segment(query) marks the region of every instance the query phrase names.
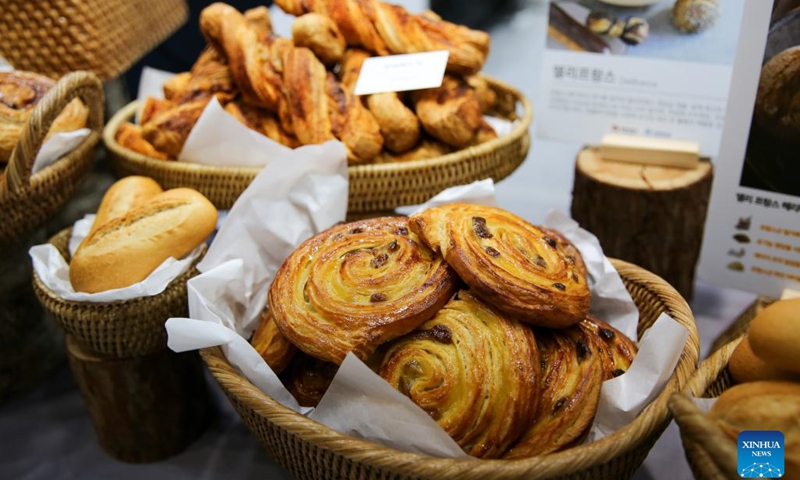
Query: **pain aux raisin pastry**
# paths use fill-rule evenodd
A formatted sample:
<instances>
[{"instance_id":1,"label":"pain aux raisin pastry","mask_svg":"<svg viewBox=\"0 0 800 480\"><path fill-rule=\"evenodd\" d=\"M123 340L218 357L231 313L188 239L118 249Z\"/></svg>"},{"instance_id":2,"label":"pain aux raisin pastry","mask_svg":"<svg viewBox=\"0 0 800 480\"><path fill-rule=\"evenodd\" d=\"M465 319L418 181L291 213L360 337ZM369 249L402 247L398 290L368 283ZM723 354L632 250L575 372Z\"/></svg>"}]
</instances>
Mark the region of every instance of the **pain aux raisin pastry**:
<instances>
[{"instance_id":1,"label":"pain aux raisin pastry","mask_svg":"<svg viewBox=\"0 0 800 480\"><path fill-rule=\"evenodd\" d=\"M276 274L268 296L270 310L280 331L303 352L316 358L339 364L350 350L363 360L381 344L409 332L432 317L450 299L457 287L457 278L442 258L426 247L408 227L408 220L403 217L383 217L333 227L309 239L290 255Z\"/></svg>"},{"instance_id":2,"label":"pain aux raisin pastry","mask_svg":"<svg viewBox=\"0 0 800 480\"><path fill-rule=\"evenodd\" d=\"M592 334L601 340L597 345L598 355L602 362L604 380L617 377L627 372L637 352L637 346L624 334L607 323L594 316L590 315L578 325L583 329Z\"/></svg>"},{"instance_id":3,"label":"pain aux raisin pastry","mask_svg":"<svg viewBox=\"0 0 800 480\"><path fill-rule=\"evenodd\" d=\"M276 374L281 373L289 364L297 351L297 348L285 337L281 334L276 325L269 310L264 310L261 321L255 331L251 340L251 344L264 360Z\"/></svg>"},{"instance_id":4,"label":"pain aux raisin pastry","mask_svg":"<svg viewBox=\"0 0 800 480\"><path fill-rule=\"evenodd\" d=\"M539 393L540 360L533 329L489 308L469 292L461 291L430 320L417 329L393 343L386 352L379 374L423 409L469 454L481 458L498 458L527 427L537 408Z\"/></svg>"},{"instance_id":5,"label":"pain aux raisin pastry","mask_svg":"<svg viewBox=\"0 0 800 480\"><path fill-rule=\"evenodd\" d=\"M412 216L409 222L410 228L432 249L439 252L477 296L498 310L533 325L554 328L563 328L578 323L586 317L591 302L585 267L578 251L566 238L556 231L532 225L514 214L495 207L467 204L450 204L429 209Z\"/></svg>"}]
</instances>

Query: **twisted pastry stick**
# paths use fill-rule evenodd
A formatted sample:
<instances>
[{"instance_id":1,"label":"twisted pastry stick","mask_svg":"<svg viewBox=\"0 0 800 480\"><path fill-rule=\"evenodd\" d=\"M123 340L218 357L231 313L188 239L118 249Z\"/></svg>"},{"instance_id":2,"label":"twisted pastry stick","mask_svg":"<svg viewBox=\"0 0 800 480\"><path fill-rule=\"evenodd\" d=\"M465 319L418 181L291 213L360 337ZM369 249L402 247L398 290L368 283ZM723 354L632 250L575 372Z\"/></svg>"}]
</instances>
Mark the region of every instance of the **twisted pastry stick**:
<instances>
[{"instance_id":1,"label":"twisted pastry stick","mask_svg":"<svg viewBox=\"0 0 800 480\"><path fill-rule=\"evenodd\" d=\"M269 305L277 325L283 334L300 349L313 357L339 364L350 350L364 360L380 344L409 332L427 320L446 303L456 289L457 278L444 261L421 243L418 237L409 231L407 218L384 217L335 226L307 240L286 260L276 275L269 292Z\"/></svg>"},{"instance_id":2,"label":"twisted pastry stick","mask_svg":"<svg viewBox=\"0 0 800 480\"><path fill-rule=\"evenodd\" d=\"M577 325L561 330L540 329L535 332L540 353L542 369L542 388L538 408L532 426L503 457L512 459L524 458L558 451L580 442L588 432L595 417L603 376L603 367L596 343L599 339Z\"/></svg>"},{"instance_id":3,"label":"twisted pastry stick","mask_svg":"<svg viewBox=\"0 0 800 480\"><path fill-rule=\"evenodd\" d=\"M225 110L247 127L260 133L275 141L291 148L295 148L301 145L295 136L290 134L283 129L280 121L272 113L260 108L251 106L238 101L233 101L224 106Z\"/></svg>"},{"instance_id":4,"label":"twisted pastry stick","mask_svg":"<svg viewBox=\"0 0 800 480\"><path fill-rule=\"evenodd\" d=\"M294 131L301 144L318 144L334 138L328 104L326 91L327 73L324 66L308 48L292 48L284 61L284 84Z\"/></svg>"},{"instance_id":5,"label":"twisted pastry stick","mask_svg":"<svg viewBox=\"0 0 800 480\"><path fill-rule=\"evenodd\" d=\"M587 284L585 267L577 249L565 238L556 231L534 226L510 212L494 207L466 204L451 204L428 209L412 216L409 221L410 228L431 248L441 252L447 262L472 289L477 296L502 312L535 325L553 328L563 328L579 322L585 318L589 310L590 292Z\"/></svg>"},{"instance_id":6,"label":"twisted pastry stick","mask_svg":"<svg viewBox=\"0 0 800 480\"><path fill-rule=\"evenodd\" d=\"M314 13L309 13L297 18L292 25L292 37L296 46L309 48L325 65L330 67L340 62L345 54L346 42L336 25L329 17Z\"/></svg>"},{"instance_id":7,"label":"twisted pastry stick","mask_svg":"<svg viewBox=\"0 0 800 480\"><path fill-rule=\"evenodd\" d=\"M422 52L436 50L446 50L450 52L447 68L448 73L471 74L479 72L488 55L490 41L488 34L444 21L429 15L411 15L402 7L374 0L277 0L275 3L286 12L298 16L311 12L329 16L337 25L350 46L362 47L371 52L380 55Z\"/></svg>"},{"instance_id":8,"label":"twisted pastry stick","mask_svg":"<svg viewBox=\"0 0 800 480\"><path fill-rule=\"evenodd\" d=\"M348 90L342 87L333 74L329 73L327 78L326 87L333 134L343 142L348 152L348 162L353 163L363 163L376 158L383 148L384 140L381 131L381 126L371 112L364 107L360 100Z\"/></svg>"},{"instance_id":9,"label":"twisted pastry stick","mask_svg":"<svg viewBox=\"0 0 800 480\"><path fill-rule=\"evenodd\" d=\"M483 458L497 458L527 429L536 411L539 394L540 359L533 330L518 322L498 314L468 292L462 291L428 322L390 345L378 373L423 409L469 454Z\"/></svg>"}]
</instances>

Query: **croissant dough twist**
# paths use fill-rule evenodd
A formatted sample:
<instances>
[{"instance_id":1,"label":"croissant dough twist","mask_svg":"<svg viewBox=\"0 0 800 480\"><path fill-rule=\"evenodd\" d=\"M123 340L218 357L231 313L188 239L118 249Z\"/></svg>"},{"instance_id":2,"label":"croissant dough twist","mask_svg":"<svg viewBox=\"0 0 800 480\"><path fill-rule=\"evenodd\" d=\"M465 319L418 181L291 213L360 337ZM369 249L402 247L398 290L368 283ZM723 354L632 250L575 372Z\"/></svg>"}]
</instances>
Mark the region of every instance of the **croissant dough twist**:
<instances>
[{"instance_id":1,"label":"croissant dough twist","mask_svg":"<svg viewBox=\"0 0 800 480\"><path fill-rule=\"evenodd\" d=\"M537 412L532 426L503 457L513 459L530 457L558 451L580 442L588 432L593 422L598 404L603 376L603 370L596 346L597 339L577 325L560 330L536 329L536 337L542 363L542 389Z\"/></svg>"},{"instance_id":2,"label":"croissant dough twist","mask_svg":"<svg viewBox=\"0 0 800 480\"><path fill-rule=\"evenodd\" d=\"M45 76L33 73L20 71L0 72L0 163L7 163L13 150L18 142L24 126L28 121L34 108L50 88L55 85L55 81ZM88 109L78 98L69 103L53 122L45 140L56 133L76 130L85 126L88 118Z\"/></svg>"},{"instance_id":3,"label":"croissant dough twist","mask_svg":"<svg viewBox=\"0 0 800 480\"><path fill-rule=\"evenodd\" d=\"M265 310L262 316L261 321L256 329L250 342L253 347L276 374L280 374L289 364L295 355L297 351L296 347L281 334L276 325L269 310Z\"/></svg>"},{"instance_id":4,"label":"croissant dough twist","mask_svg":"<svg viewBox=\"0 0 800 480\"><path fill-rule=\"evenodd\" d=\"M307 240L288 257L277 273L269 292L269 306L280 331L302 351L316 358L340 364L350 350L364 360L380 344L409 332L430 318L455 292L457 279L445 262L421 243L418 237L409 231L407 218L384 217L335 226Z\"/></svg>"},{"instance_id":5,"label":"croissant dough twist","mask_svg":"<svg viewBox=\"0 0 800 480\"><path fill-rule=\"evenodd\" d=\"M555 328L563 328L579 322L587 316L591 297L586 278L585 267L577 249L558 232L532 225L514 214L495 207L456 203L428 209L412 216L409 221L410 228L432 249L441 252L447 262L482 300L512 317L540 326Z\"/></svg>"},{"instance_id":6,"label":"croissant dough twist","mask_svg":"<svg viewBox=\"0 0 800 480\"><path fill-rule=\"evenodd\" d=\"M414 92L413 98L416 112L420 122L425 131L435 138L449 145L460 148L474 143L477 134L482 125L483 119L480 104L473 88L468 85L463 79L447 75L444 79L441 87Z\"/></svg>"},{"instance_id":7,"label":"croissant dough twist","mask_svg":"<svg viewBox=\"0 0 800 480\"><path fill-rule=\"evenodd\" d=\"M379 370L379 374L423 409L470 455L483 458L498 458L529 425L538 404L540 361L533 330L518 322L499 315L468 292L462 291L431 319L416 330L392 343Z\"/></svg>"},{"instance_id":8,"label":"croissant dough twist","mask_svg":"<svg viewBox=\"0 0 800 480\"><path fill-rule=\"evenodd\" d=\"M360 46L371 52L379 55L411 53L445 49L449 51L447 70L454 73L469 74L478 72L482 67L488 55L490 42L488 34L444 21L428 15L412 15L403 7L375 0L276 0L276 4L287 13L297 16L312 12L328 16L335 22L350 46Z\"/></svg>"}]
</instances>

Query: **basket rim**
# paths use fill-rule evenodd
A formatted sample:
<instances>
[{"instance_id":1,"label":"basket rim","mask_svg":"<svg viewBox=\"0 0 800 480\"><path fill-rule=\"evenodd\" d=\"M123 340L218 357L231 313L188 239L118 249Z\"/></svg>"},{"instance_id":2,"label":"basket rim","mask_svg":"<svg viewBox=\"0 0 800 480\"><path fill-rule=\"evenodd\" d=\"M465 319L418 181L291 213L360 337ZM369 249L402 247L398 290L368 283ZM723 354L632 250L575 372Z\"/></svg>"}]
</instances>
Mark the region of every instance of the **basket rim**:
<instances>
[{"instance_id":1,"label":"basket rim","mask_svg":"<svg viewBox=\"0 0 800 480\"><path fill-rule=\"evenodd\" d=\"M348 173L351 178L378 173L387 173L423 170L457 164L475 156L488 153L503 145L513 142L527 134L533 121L534 110L531 103L522 92L506 83L487 75L480 75L492 88L507 91L513 95L517 103L522 105L523 115L513 120L512 128L509 133L478 145L465 148L452 153L431 159L376 164L348 165ZM121 124L131 119L138 109L141 101L134 100L115 113L105 126L102 137L105 144L113 153L141 166L207 174L245 175L254 176L264 167L215 166L195 163L157 159L125 148L116 141L115 136Z\"/></svg>"},{"instance_id":2,"label":"basket rim","mask_svg":"<svg viewBox=\"0 0 800 480\"><path fill-rule=\"evenodd\" d=\"M404 452L343 434L294 412L266 395L235 370L223 355L219 347L201 349L201 355L212 374L226 392L230 392L254 411L276 425L306 439L317 446L346 457L359 456L358 462L378 468L388 468L401 472L413 468L413 476L426 475L434 476L441 471L469 471L495 476L500 472L505 475L534 475L541 478L570 474L594 465L599 465L614 457L637 448L637 440L644 440L667 425L672 418L666 406L670 396L682 389L697 366L699 351L699 337L691 310L682 297L665 281L656 275L638 266L616 259L609 259L621 274L640 284L647 283L669 310L674 319L690 332L674 371L664 389L642 412L634 421L602 439L552 454L516 460L495 459L491 460L434 458L426 455ZM576 462L576 452L583 453ZM249 402L243 395L252 398Z\"/></svg>"}]
</instances>

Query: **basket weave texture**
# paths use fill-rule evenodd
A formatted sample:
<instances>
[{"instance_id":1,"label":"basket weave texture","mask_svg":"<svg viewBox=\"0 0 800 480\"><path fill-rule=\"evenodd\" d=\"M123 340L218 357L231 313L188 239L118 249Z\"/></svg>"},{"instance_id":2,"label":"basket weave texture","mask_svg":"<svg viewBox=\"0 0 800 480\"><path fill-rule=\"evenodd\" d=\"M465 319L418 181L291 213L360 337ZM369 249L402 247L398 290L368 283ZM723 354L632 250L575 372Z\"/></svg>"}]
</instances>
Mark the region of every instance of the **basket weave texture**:
<instances>
[{"instance_id":1,"label":"basket weave texture","mask_svg":"<svg viewBox=\"0 0 800 480\"><path fill-rule=\"evenodd\" d=\"M204 349L200 352L210 370L245 423L273 458L299 479L455 479L459 480L556 478L567 479L624 479L631 478L671 419L667 407L668 397L682 389L696 368L699 352L699 340L691 312L684 299L662 279L640 268L622 261L613 260L640 311L639 335L650 328L660 313L665 312L687 328L690 334L677 366L664 390L632 423L603 439L553 454L521 460L467 460L443 459L402 452L342 434L287 409L260 391L232 367L219 348Z\"/></svg>"},{"instance_id":2,"label":"basket weave texture","mask_svg":"<svg viewBox=\"0 0 800 480\"><path fill-rule=\"evenodd\" d=\"M198 259L188 271L171 282L163 292L157 295L107 303L96 303L69 301L62 299L46 287L34 271L33 284L34 290L39 300L65 331L68 335L73 335L81 347L93 353L116 358L126 358L153 354L164 350L167 345L167 337L164 322L171 317L188 317L188 302L186 286L187 281L198 273L196 266ZM49 240L69 262L68 243L72 229L65 229Z\"/></svg>"},{"instance_id":3,"label":"basket weave texture","mask_svg":"<svg viewBox=\"0 0 800 480\"><path fill-rule=\"evenodd\" d=\"M433 159L349 167L349 213L384 211L403 206L423 203L446 188L488 178L498 181L508 176L524 161L530 146L529 130L533 117L532 107L523 94L516 89L498 80L486 77L490 86L497 94L497 105L491 115L516 121L511 132L488 142ZM115 135L121 124L131 119L137 110L139 102L133 102L114 115L104 130L103 139L109 150L113 170L117 176L142 175L154 178L163 188L190 187L200 191L219 209L229 209L261 168L221 167L156 159L124 148L116 142Z\"/></svg>"},{"instance_id":4,"label":"basket weave texture","mask_svg":"<svg viewBox=\"0 0 800 480\"><path fill-rule=\"evenodd\" d=\"M82 70L94 71L104 82L117 77L185 22L188 17L188 8L185 0L139 0L135 1L115 0L4 0L0 6L0 54L18 69L32 71L56 77L71 71Z\"/></svg>"},{"instance_id":5,"label":"basket weave texture","mask_svg":"<svg viewBox=\"0 0 800 480\"><path fill-rule=\"evenodd\" d=\"M104 104L102 85L96 76L88 72L75 72L63 76L35 107L9 160L4 176L0 180L0 209L3 213L3 220L0 224L0 248L15 244L41 225L63 207L74 194L92 167L96 145L100 139L103 126ZM31 176L33 163L54 120L66 105L75 98L81 98L89 109L88 126L92 132L77 148L36 174Z\"/></svg>"}]
</instances>

